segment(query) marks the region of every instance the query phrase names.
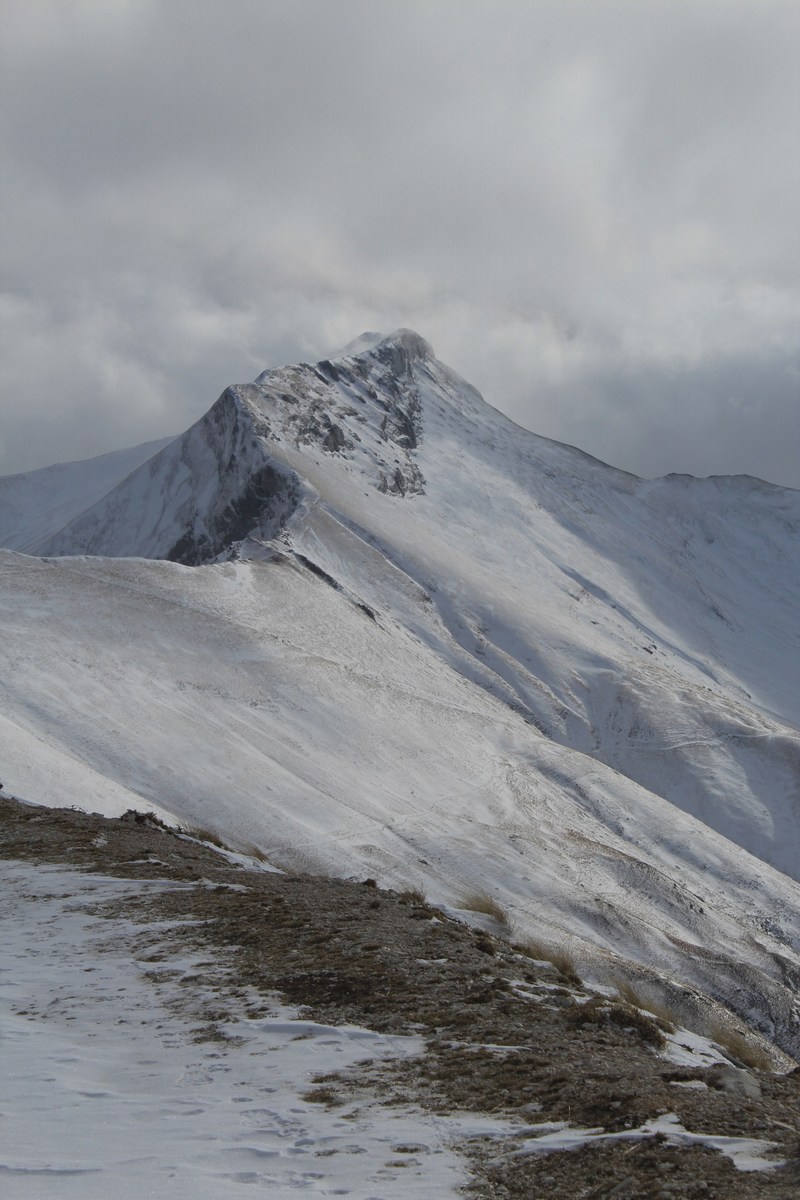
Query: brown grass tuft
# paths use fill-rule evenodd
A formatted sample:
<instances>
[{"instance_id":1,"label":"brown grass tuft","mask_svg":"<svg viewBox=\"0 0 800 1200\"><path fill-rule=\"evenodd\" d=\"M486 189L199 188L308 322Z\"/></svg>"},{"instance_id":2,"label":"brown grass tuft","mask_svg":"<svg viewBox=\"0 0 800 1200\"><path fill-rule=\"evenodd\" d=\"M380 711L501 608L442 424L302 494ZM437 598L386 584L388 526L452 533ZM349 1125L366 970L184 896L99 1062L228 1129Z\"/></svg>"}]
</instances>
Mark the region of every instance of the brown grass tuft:
<instances>
[{"instance_id":1,"label":"brown grass tuft","mask_svg":"<svg viewBox=\"0 0 800 1200\"><path fill-rule=\"evenodd\" d=\"M306 875L329 876L330 872L325 867L321 860L308 850L296 848L285 848L281 850L271 851L266 855L266 861L290 875Z\"/></svg>"},{"instance_id":2,"label":"brown grass tuft","mask_svg":"<svg viewBox=\"0 0 800 1200\"><path fill-rule=\"evenodd\" d=\"M584 1004L580 1004L568 1010L565 1018L570 1025L580 1026L590 1024L597 1025L614 1024L624 1029L632 1029L644 1042L657 1047L664 1046L664 1036L655 1021L639 1009L624 1003L611 1002L603 997L595 997Z\"/></svg>"},{"instance_id":3,"label":"brown grass tuft","mask_svg":"<svg viewBox=\"0 0 800 1200\"><path fill-rule=\"evenodd\" d=\"M674 1033L680 1022L672 1010L655 1000L643 998L628 980L618 979L613 981L620 1000L623 1004L635 1009L641 1010L654 1020L659 1029L666 1033Z\"/></svg>"},{"instance_id":4,"label":"brown grass tuft","mask_svg":"<svg viewBox=\"0 0 800 1200\"><path fill-rule=\"evenodd\" d=\"M716 1023L711 1027L708 1037L737 1065L761 1071L770 1071L774 1069L772 1060L768 1053L757 1044L748 1040L745 1034L721 1023Z\"/></svg>"},{"instance_id":5,"label":"brown grass tuft","mask_svg":"<svg viewBox=\"0 0 800 1200\"><path fill-rule=\"evenodd\" d=\"M489 894L483 891L476 890L465 893L460 899L457 906L461 909L489 916L499 924L507 928L511 927L507 912L499 902Z\"/></svg>"},{"instance_id":6,"label":"brown grass tuft","mask_svg":"<svg viewBox=\"0 0 800 1200\"><path fill-rule=\"evenodd\" d=\"M186 825L178 827L178 832L196 840L210 844L220 849L233 852L232 847L225 843L215 831L208 828L190 825Z\"/></svg>"},{"instance_id":7,"label":"brown grass tuft","mask_svg":"<svg viewBox=\"0 0 800 1200\"><path fill-rule=\"evenodd\" d=\"M301 1094L301 1098L309 1103L322 1104L331 1107L341 1105L344 1101L339 1096L335 1090L329 1087L316 1087Z\"/></svg>"},{"instance_id":8,"label":"brown grass tuft","mask_svg":"<svg viewBox=\"0 0 800 1200\"><path fill-rule=\"evenodd\" d=\"M536 960L550 963L562 977L572 984L577 985L581 983L574 958L566 949L558 948L532 938L527 937L514 944L513 948L519 953Z\"/></svg>"},{"instance_id":9,"label":"brown grass tuft","mask_svg":"<svg viewBox=\"0 0 800 1200\"><path fill-rule=\"evenodd\" d=\"M238 852L243 855L263 863L269 863L270 861L266 853L254 844L250 843L241 843Z\"/></svg>"},{"instance_id":10,"label":"brown grass tuft","mask_svg":"<svg viewBox=\"0 0 800 1200\"><path fill-rule=\"evenodd\" d=\"M612 1004L608 1011L609 1020L623 1028L632 1028L644 1042L660 1048L664 1046L665 1040L663 1033L655 1020L637 1007L632 1007L627 1004Z\"/></svg>"}]
</instances>

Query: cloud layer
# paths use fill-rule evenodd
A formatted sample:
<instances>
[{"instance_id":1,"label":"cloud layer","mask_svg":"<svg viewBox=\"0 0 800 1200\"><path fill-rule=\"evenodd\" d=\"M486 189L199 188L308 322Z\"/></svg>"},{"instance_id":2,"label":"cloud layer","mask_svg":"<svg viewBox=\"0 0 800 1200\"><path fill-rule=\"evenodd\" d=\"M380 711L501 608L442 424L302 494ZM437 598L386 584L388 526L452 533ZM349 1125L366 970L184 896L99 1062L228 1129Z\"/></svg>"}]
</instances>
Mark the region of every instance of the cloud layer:
<instances>
[{"instance_id":1,"label":"cloud layer","mask_svg":"<svg viewBox=\"0 0 800 1200\"><path fill-rule=\"evenodd\" d=\"M87 455L182 429L206 410L227 383L251 378L266 365L328 354L366 328L415 327L494 404L524 425L641 474L746 472L800 488L800 252L796 214L800 209L800 86L796 70L800 11L791 0L604 0L414 0L395 6L364 0L111 0L5 0L4 287L0 308L4 332L0 474Z\"/></svg>"}]
</instances>

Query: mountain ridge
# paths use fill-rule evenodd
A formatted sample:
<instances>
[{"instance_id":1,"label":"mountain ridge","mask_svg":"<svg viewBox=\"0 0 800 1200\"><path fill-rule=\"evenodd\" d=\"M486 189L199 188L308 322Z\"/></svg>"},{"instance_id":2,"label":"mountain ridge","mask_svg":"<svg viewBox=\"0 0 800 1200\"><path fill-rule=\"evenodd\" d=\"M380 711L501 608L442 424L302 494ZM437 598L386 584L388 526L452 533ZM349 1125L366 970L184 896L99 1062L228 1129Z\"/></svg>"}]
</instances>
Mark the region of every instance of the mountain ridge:
<instances>
[{"instance_id":1,"label":"mountain ridge","mask_svg":"<svg viewBox=\"0 0 800 1200\"><path fill-rule=\"evenodd\" d=\"M415 451L421 432L418 398L415 394L413 372L432 363L456 383L463 396L477 400L477 406L494 421L514 430L522 440L541 448L550 447L559 455L567 454L618 483L625 480L639 490L675 485L735 488L748 492L764 489L775 496L791 495L793 490L745 475L699 478L675 473L651 481L606 464L577 447L564 445L528 431L491 407L475 389L449 368L437 361L430 343L412 330L401 329L386 337L376 334L363 335L332 360L265 369L252 384L228 386L213 407L182 436L159 443L156 458L173 442L181 443L192 435L195 441L206 425L214 424L213 434L235 442L242 437L235 426L247 413L254 437L295 440L296 444L311 445L316 438L327 453L357 450L355 443L332 418L322 402L336 398L317 393L301 413L280 413L279 403L298 405L298 399L309 399L309 378L331 393L331 385L345 383L363 404L365 395L378 400L365 362L380 363L379 382L407 404L405 411L399 404L391 414L395 425L382 427L383 436L405 451ZM82 512L71 516L65 527L24 547L12 545L6 533L3 545L40 554L98 552L98 534L109 517L102 513L116 487ZM379 487L399 495L415 494L421 488L412 469L411 487L389 470L380 478ZM223 554L227 542L244 539L222 537L192 559L195 564ZM156 536L151 553L146 545L131 552L148 556L182 558ZM217 467L221 485L232 469L232 445L221 447ZM410 395L404 397L391 383L395 378L411 385ZM109 545L102 545L101 553L126 553ZM7 477L6 485L24 477ZM459 416L466 416L463 405L457 410ZM270 416L277 422L277 429L271 427ZM242 509L250 507L242 495ZM264 465L274 465L268 454Z\"/></svg>"},{"instance_id":2,"label":"mountain ridge","mask_svg":"<svg viewBox=\"0 0 800 1200\"><path fill-rule=\"evenodd\" d=\"M317 856L331 873L364 870L389 883L418 885L443 902L468 885L495 893L522 929L535 920L574 945L597 972L616 953L667 988L667 976L694 982L800 1054L800 699L797 694L800 494L738 477L644 481L513 425L437 359L425 339L403 331L331 360L267 370L252 384L232 385L200 421L133 471L30 558L0 552L9 661L3 673L7 774L19 794L79 803L82 787L100 804L104 779L113 792L268 849Z\"/></svg>"}]
</instances>

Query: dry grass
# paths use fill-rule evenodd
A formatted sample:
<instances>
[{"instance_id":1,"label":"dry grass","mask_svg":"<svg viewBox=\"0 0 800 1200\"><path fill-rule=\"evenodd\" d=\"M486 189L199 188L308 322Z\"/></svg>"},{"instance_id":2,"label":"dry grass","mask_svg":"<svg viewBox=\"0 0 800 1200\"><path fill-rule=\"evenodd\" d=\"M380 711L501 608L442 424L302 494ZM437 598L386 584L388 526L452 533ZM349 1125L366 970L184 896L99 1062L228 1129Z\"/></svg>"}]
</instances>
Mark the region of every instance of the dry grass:
<instances>
[{"instance_id":1,"label":"dry grass","mask_svg":"<svg viewBox=\"0 0 800 1200\"><path fill-rule=\"evenodd\" d=\"M288 847L265 854L265 861L290 875L315 875L328 877L330 873L321 860L309 851L292 847Z\"/></svg>"},{"instance_id":2,"label":"dry grass","mask_svg":"<svg viewBox=\"0 0 800 1200\"><path fill-rule=\"evenodd\" d=\"M660 1029L666 1033L674 1033L680 1023L673 1012L666 1006L652 999L642 997L628 980L616 979L613 982L620 1000L623 1004L635 1009L641 1010L653 1018Z\"/></svg>"},{"instance_id":3,"label":"dry grass","mask_svg":"<svg viewBox=\"0 0 800 1200\"><path fill-rule=\"evenodd\" d=\"M225 841L213 830L209 828L191 825L182 825L178 827L178 833L223 850L229 853L237 853L261 862L269 862L267 855L256 845L245 842L234 845Z\"/></svg>"},{"instance_id":4,"label":"dry grass","mask_svg":"<svg viewBox=\"0 0 800 1200\"><path fill-rule=\"evenodd\" d=\"M424 892L418 888L409 888L399 893L399 899L406 902L421 905L427 905L427 899Z\"/></svg>"},{"instance_id":5,"label":"dry grass","mask_svg":"<svg viewBox=\"0 0 800 1200\"><path fill-rule=\"evenodd\" d=\"M476 890L465 893L458 902L458 908L488 916L505 928L510 928L510 922L507 912L499 902L487 892Z\"/></svg>"},{"instance_id":6,"label":"dry grass","mask_svg":"<svg viewBox=\"0 0 800 1200\"><path fill-rule=\"evenodd\" d=\"M774 1063L768 1052L754 1040L749 1040L745 1032L717 1020L705 1030L699 1030L720 1048L735 1064L761 1071L774 1071ZM622 1004L641 1010L654 1020L659 1029L666 1033L673 1033L683 1022L669 1007L651 999L643 998L629 982L624 980L613 980Z\"/></svg>"},{"instance_id":7,"label":"dry grass","mask_svg":"<svg viewBox=\"0 0 800 1200\"><path fill-rule=\"evenodd\" d=\"M644 1042L660 1048L665 1045L665 1038L658 1021L639 1009L626 1004L612 1004L608 1012L609 1020L625 1029L630 1028L634 1030Z\"/></svg>"},{"instance_id":8,"label":"dry grass","mask_svg":"<svg viewBox=\"0 0 800 1200\"><path fill-rule=\"evenodd\" d=\"M570 1025L580 1026L590 1024L595 1025L614 1024L624 1029L633 1030L645 1043L658 1047L664 1046L664 1037L656 1021L638 1008L626 1003L611 1002L601 997L596 997L583 1004L579 1004L568 1010L565 1018Z\"/></svg>"},{"instance_id":9,"label":"dry grass","mask_svg":"<svg viewBox=\"0 0 800 1200\"><path fill-rule=\"evenodd\" d=\"M628 1004L633 1007L644 1008L645 1005L640 995L629 981L621 978L615 978L612 982L621 1001Z\"/></svg>"},{"instance_id":10,"label":"dry grass","mask_svg":"<svg viewBox=\"0 0 800 1200\"><path fill-rule=\"evenodd\" d=\"M579 1003L566 1010L565 1019L569 1025L580 1026L590 1024L605 1024L608 1018L608 1007L601 998L594 997L585 1003Z\"/></svg>"},{"instance_id":11,"label":"dry grass","mask_svg":"<svg viewBox=\"0 0 800 1200\"><path fill-rule=\"evenodd\" d=\"M241 843L238 850L239 853L254 860L272 865L268 857L265 852L255 845L251 843Z\"/></svg>"},{"instance_id":12,"label":"dry grass","mask_svg":"<svg viewBox=\"0 0 800 1200\"><path fill-rule=\"evenodd\" d=\"M316 1087L301 1094L301 1098L307 1102L318 1104L323 1104L329 1107L333 1107L343 1104L344 1102L335 1090L329 1087Z\"/></svg>"},{"instance_id":13,"label":"dry grass","mask_svg":"<svg viewBox=\"0 0 800 1200\"><path fill-rule=\"evenodd\" d=\"M553 946L530 937L514 943L513 949L529 958L550 963L558 972L561 976L574 985L581 984L574 958L566 949Z\"/></svg>"},{"instance_id":14,"label":"dry grass","mask_svg":"<svg viewBox=\"0 0 800 1200\"><path fill-rule=\"evenodd\" d=\"M762 1071L770 1071L774 1070L772 1060L768 1053L757 1044L748 1040L744 1033L720 1023L716 1023L711 1026L708 1036L736 1065Z\"/></svg>"},{"instance_id":15,"label":"dry grass","mask_svg":"<svg viewBox=\"0 0 800 1200\"><path fill-rule=\"evenodd\" d=\"M138 824L145 824L151 827L156 827L168 832L173 832L173 828L160 818L151 810L147 810L143 812L133 809L128 809L121 819L131 821ZM70 806L73 811L80 811L74 806Z\"/></svg>"},{"instance_id":16,"label":"dry grass","mask_svg":"<svg viewBox=\"0 0 800 1200\"><path fill-rule=\"evenodd\" d=\"M209 828L190 825L186 825L178 827L178 832L186 836L205 843L212 845L219 849L233 852L232 847L225 843L215 831Z\"/></svg>"}]
</instances>

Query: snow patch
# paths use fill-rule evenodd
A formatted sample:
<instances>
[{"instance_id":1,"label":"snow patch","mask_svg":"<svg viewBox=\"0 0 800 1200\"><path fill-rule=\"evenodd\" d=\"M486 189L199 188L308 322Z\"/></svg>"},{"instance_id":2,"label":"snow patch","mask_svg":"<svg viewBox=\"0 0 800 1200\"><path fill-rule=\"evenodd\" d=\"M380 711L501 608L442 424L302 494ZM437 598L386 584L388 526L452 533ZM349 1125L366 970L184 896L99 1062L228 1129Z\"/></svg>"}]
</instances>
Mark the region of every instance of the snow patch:
<instances>
[{"instance_id":1,"label":"snow patch","mask_svg":"<svg viewBox=\"0 0 800 1200\"><path fill-rule=\"evenodd\" d=\"M531 1127L524 1132L540 1131L519 1150L514 1152L516 1156L574 1150L601 1143L626 1142L639 1142L663 1135L670 1144L681 1146L704 1146L718 1151L730 1159L738 1170L745 1172L773 1170L784 1165L784 1160L765 1157L775 1144L763 1140L692 1133L684 1128L675 1114L665 1114L648 1121L638 1129L608 1133L600 1129L581 1129L572 1127L565 1123L546 1123Z\"/></svg>"}]
</instances>

